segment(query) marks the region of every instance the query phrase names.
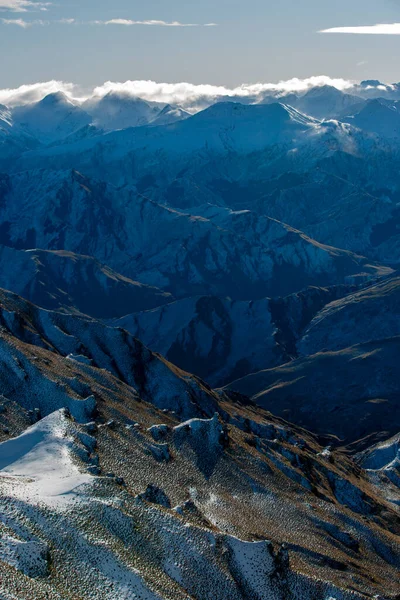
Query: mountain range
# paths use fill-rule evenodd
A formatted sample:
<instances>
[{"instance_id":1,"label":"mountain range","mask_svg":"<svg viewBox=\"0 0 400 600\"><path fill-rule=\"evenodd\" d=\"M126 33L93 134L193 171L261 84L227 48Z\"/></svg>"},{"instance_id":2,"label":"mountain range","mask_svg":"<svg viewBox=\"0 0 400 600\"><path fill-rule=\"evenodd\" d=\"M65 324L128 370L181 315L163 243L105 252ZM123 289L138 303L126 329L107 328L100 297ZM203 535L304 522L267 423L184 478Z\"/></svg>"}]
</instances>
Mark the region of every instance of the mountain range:
<instances>
[{"instance_id":1,"label":"mountain range","mask_svg":"<svg viewBox=\"0 0 400 600\"><path fill-rule=\"evenodd\" d=\"M185 106L150 101L114 91L79 102L59 91L32 103L0 107L0 598L6 600L210 600L398 600L400 565L400 380L397 372L400 353L400 87L367 80L345 92L327 85L285 95L269 92L253 98L220 98L202 110L188 112Z\"/></svg>"}]
</instances>

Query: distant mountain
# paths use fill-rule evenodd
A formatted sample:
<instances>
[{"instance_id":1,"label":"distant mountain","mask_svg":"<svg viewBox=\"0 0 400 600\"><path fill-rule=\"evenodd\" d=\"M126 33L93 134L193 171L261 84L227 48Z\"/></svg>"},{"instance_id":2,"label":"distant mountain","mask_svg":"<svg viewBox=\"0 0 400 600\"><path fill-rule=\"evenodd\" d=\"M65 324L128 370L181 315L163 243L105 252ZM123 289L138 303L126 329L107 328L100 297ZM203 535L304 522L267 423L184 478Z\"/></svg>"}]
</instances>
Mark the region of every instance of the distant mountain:
<instances>
[{"instance_id":1,"label":"distant mountain","mask_svg":"<svg viewBox=\"0 0 400 600\"><path fill-rule=\"evenodd\" d=\"M13 109L12 114L13 119L23 130L43 143L49 143L61 140L77 131L91 122L91 118L85 111L70 100L61 92L50 94L37 103L17 107Z\"/></svg>"},{"instance_id":2,"label":"distant mountain","mask_svg":"<svg viewBox=\"0 0 400 600\"><path fill-rule=\"evenodd\" d=\"M168 104L159 112L155 119L149 123L153 126L157 126L168 125L173 123L187 118L191 116L191 114L179 107L175 107Z\"/></svg>"},{"instance_id":3,"label":"distant mountain","mask_svg":"<svg viewBox=\"0 0 400 600\"><path fill-rule=\"evenodd\" d=\"M111 132L100 138L72 144L67 149L62 146L50 150L44 149L41 153L25 157L28 162L41 162L46 154L49 161L66 162L81 161L83 156L90 161L90 152L101 153L103 143L107 146L107 162L112 162L133 151L141 151L148 154L163 151L170 154L168 161L179 155L196 152L253 152L275 145L292 145L307 137L307 132L312 133L320 125L318 121L302 114L289 106L279 104L259 105L244 105L233 103L218 103L188 118L166 126L154 128L144 127Z\"/></svg>"},{"instance_id":4,"label":"distant mountain","mask_svg":"<svg viewBox=\"0 0 400 600\"><path fill-rule=\"evenodd\" d=\"M313 88L296 100L294 106L300 111L319 119L326 119L335 118L353 106L359 103L362 99L354 95L343 92L332 86L324 86ZM290 103L291 100L286 101Z\"/></svg>"},{"instance_id":5,"label":"distant mountain","mask_svg":"<svg viewBox=\"0 0 400 600\"><path fill-rule=\"evenodd\" d=\"M348 276L356 276L362 279L374 278L391 270L380 265L374 265L361 256L322 244L282 222L247 211L234 211L219 209L210 217L180 212L155 203L131 188L119 189L103 182L89 179L74 171L43 171L24 172L3 178L0 208L0 243L18 249L64 250L93 257L130 279L161 288L178 297L190 295L214 295L229 296L236 299L259 299L272 294L277 295L288 294L305 285L325 285L344 282Z\"/></svg>"},{"instance_id":6,"label":"distant mountain","mask_svg":"<svg viewBox=\"0 0 400 600\"><path fill-rule=\"evenodd\" d=\"M355 84L354 89L355 93L367 99L382 97L393 99L400 99L400 83L395 83L387 84L380 81L371 79L373 80L365 80L358 84Z\"/></svg>"},{"instance_id":7,"label":"distant mountain","mask_svg":"<svg viewBox=\"0 0 400 600\"><path fill-rule=\"evenodd\" d=\"M400 154L395 146L397 138L388 138L339 121L321 122L288 106L276 104L254 106L231 103L221 103L193 116L169 125L129 129L103 134L97 130L81 130L62 144L20 154L18 159L0 163L0 168L10 172L38 170L44 168L63 171L72 169L95 179L100 178L120 188L128 187L147 199L183 212L200 215L200 208L206 203L239 211L245 209L290 225L315 240L336 248L344 248L375 260L395 264L400 260L398 225L400 218L398 205L400 190ZM380 106L392 118L398 119L388 107ZM121 266L111 265L119 272ZM87 249L75 252L87 254ZM213 291L197 290L201 294ZM99 258L107 264L109 259Z\"/></svg>"},{"instance_id":8,"label":"distant mountain","mask_svg":"<svg viewBox=\"0 0 400 600\"><path fill-rule=\"evenodd\" d=\"M85 102L82 107L90 114L93 119L93 124L98 128L111 131L116 130L142 126L150 124L159 125L169 124L187 117L190 115L180 108L155 102L148 102L124 93L110 92L101 98L92 98Z\"/></svg>"},{"instance_id":9,"label":"distant mountain","mask_svg":"<svg viewBox=\"0 0 400 600\"><path fill-rule=\"evenodd\" d=\"M156 103L149 103L139 98L115 92L111 92L102 97L90 99L83 104L83 108L91 115L94 125L100 128L108 130L122 129L144 125L154 120L162 110L163 106Z\"/></svg>"},{"instance_id":10,"label":"distant mountain","mask_svg":"<svg viewBox=\"0 0 400 600\"><path fill-rule=\"evenodd\" d=\"M52 145L65 144L69 144L78 142L98 136L103 135L105 130L99 128L92 124L88 124L67 136L62 140L57 141Z\"/></svg>"},{"instance_id":11,"label":"distant mountain","mask_svg":"<svg viewBox=\"0 0 400 600\"><path fill-rule=\"evenodd\" d=\"M197 114L171 124L157 127L144 127L130 128L77 141L68 145L64 144L23 155L19 161L13 165L13 170L28 170L42 168L44 160L49 168L73 168L96 178L101 170L107 179L119 186L133 183L138 178L156 179L159 190L176 180L177 176L186 171L188 162L197 153L197 158L191 162L191 168L202 165L217 155L230 159L237 155L247 155L253 152L263 152L270 148L267 164L279 161L290 162L300 160L302 149L311 144L313 149L307 148L308 163L315 156L315 152L325 154L329 149L328 144L315 143L324 137L329 137L330 143L343 144L346 135L341 124L332 125L328 128L315 119L303 115L291 107L279 104L261 105L243 105L232 103L219 103ZM355 145L358 141L356 133L352 141Z\"/></svg>"},{"instance_id":12,"label":"distant mountain","mask_svg":"<svg viewBox=\"0 0 400 600\"><path fill-rule=\"evenodd\" d=\"M256 103L263 104L270 104L278 102L283 104L292 106L296 107L299 99L299 95L294 93L286 93L288 94L266 92L261 99Z\"/></svg>"},{"instance_id":13,"label":"distant mountain","mask_svg":"<svg viewBox=\"0 0 400 600\"><path fill-rule=\"evenodd\" d=\"M206 143L208 148L222 149L242 152L253 151L270 145L288 143L301 134L317 126L317 121L309 118L289 106L278 103L263 105L244 105L236 103L218 103L195 115L190 119L181 123L177 132L181 137L189 142L189 136L193 139L192 144Z\"/></svg>"},{"instance_id":14,"label":"distant mountain","mask_svg":"<svg viewBox=\"0 0 400 600\"><path fill-rule=\"evenodd\" d=\"M35 139L16 124L13 119L12 110L5 106L0 105L0 159L4 160L5 165L11 160L20 155L24 152L35 148L39 145L36 139Z\"/></svg>"},{"instance_id":15,"label":"distant mountain","mask_svg":"<svg viewBox=\"0 0 400 600\"><path fill-rule=\"evenodd\" d=\"M352 115L344 118L343 120L355 126L368 132L374 133L386 138L400 138L400 111L395 103L390 104L377 99L367 102L359 111Z\"/></svg>"}]
</instances>

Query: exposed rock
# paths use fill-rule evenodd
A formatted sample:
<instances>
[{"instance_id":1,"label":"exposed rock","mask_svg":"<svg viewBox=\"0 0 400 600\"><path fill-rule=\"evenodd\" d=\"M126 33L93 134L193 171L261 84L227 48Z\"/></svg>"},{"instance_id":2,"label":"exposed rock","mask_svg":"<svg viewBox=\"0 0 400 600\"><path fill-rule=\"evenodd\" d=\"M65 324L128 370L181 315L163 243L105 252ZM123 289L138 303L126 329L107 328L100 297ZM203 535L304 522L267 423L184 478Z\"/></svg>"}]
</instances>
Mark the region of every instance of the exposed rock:
<instances>
[{"instance_id":1,"label":"exposed rock","mask_svg":"<svg viewBox=\"0 0 400 600\"><path fill-rule=\"evenodd\" d=\"M144 493L139 496L146 501L151 503L160 505L166 508L171 508L171 503L168 497L163 490L152 484L149 484Z\"/></svg>"}]
</instances>

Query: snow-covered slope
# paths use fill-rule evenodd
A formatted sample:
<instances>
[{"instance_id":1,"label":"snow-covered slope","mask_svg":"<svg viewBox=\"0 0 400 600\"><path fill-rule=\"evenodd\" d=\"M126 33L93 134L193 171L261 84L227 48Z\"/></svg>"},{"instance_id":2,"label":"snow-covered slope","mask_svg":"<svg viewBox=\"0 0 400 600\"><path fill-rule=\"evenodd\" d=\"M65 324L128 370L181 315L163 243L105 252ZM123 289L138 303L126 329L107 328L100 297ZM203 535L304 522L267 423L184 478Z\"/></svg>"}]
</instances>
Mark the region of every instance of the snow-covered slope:
<instances>
[{"instance_id":1,"label":"snow-covered slope","mask_svg":"<svg viewBox=\"0 0 400 600\"><path fill-rule=\"evenodd\" d=\"M187 118L191 116L191 114L179 107L173 106L168 104L161 110L157 116L151 123L152 126L157 126L168 125L173 123Z\"/></svg>"},{"instance_id":2,"label":"snow-covered slope","mask_svg":"<svg viewBox=\"0 0 400 600\"><path fill-rule=\"evenodd\" d=\"M365 131L377 134L385 138L394 138L398 139L400 136L400 113L395 104L390 104L382 102L378 99L370 101L354 114L344 118L345 121Z\"/></svg>"},{"instance_id":3,"label":"snow-covered slope","mask_svg":"<svg viewBox=\"0 0 400 600\"><path fill-rule=\"evenodd\" d=\"M94 125L101 128L109 131L143 126L151 124L156 125L164 125L169 124L187 117L189 114L181 108L154 102L147 102L139 98L133 97L127 94L115 92L110 92L102 97L90 99L83 104L83 109L92 116Z\"/></svg>"},{"instance_id":4,"label":"snow-covered slope","mask_svg":"<svg viewBox=\"0 0 400 600\"><path fill-rule=\"evenodd\" d=\"M295 101L294 106L299 110L304 113L320 119L326 119L335 118L342 114L355 105L360 103L362 99L354 95L343 92L334 87L326 85L326 86L317 87L313 88Z\"/></svg>"},{"instance_id":5,"label":"snow-covered slope","mask_svg":"<svg viewBox=\"0 0 400 600\"><path fill-rule=\"evenodd\" d=\"M49 95L37 103L17 107L13 109L12 114L13 120L25 131L43 143L48 143L61 140L72 134L91 122L91 117L82 109L73 103L62 92L58 92Z\"/></svg>"},{"instance_id":6,"label":"snow-covered slope","mask_svg":"<svg viewBox=\"0 0 400 600\"><path fill-rule=\"evenodd\" d=\"M235 152L242 154L264 150L268 147L278 147L285 155L287 150L310 141L316 135L324 132L324 127L317 120L306 116L291 107L277 103L266 105L243 105L235 103L218 103L205 110L185 119L172 124L158 127L135 127L119 131L113 131L100 137L28 154L15 166L17 170L35 167L40 167L44 159L51 168L74 167L87 174L93 174L93 160L96 160L97 176L101 162L101 167L110 180L114 166L121 170L121 162L129 160L130 180L132 182L132 152L141 159L136 168L146 169L142 175L153 172L155 164L165 169L169 164L179 171L192 154L199 154L198 158L202 160L211 155ZM127 181L128 174L122 171L113 175L115 182ZM150 172L148 161L151 161L152 170Z\"/></svg>"},{"instance_id":7,"label":"snow-covered slope","mask_svg":"<svg viewBox=\"0 0 400 600\"><path fill-rule=\"evenodd\" d=\"M0 477L24 481L19 490L21 500L39 502L42 498L46 503L71 501L74 489L89 482L91 476L81 473L72 458L74 443L72 434L73 427L64 410L58 410L28 429L18 437L10 439L0 444Z\"/></svg>"},{"instance_id":8,"label":"snow-covered slope","mask_svg":"<svg viewBox=\"0 0 400 600\"><path fill-rule=\"evenodd\" d=\"M145 125L156 119L164 106L153 103L149 103L137 98L115 92L111 92L100 98L89 99L86 103L83 104L83 108L92 116L94 125L107 130L116 130Z\"/></svg>"},{"instance_id":9,"label":"snow-covered slope","mask_svg":"<svg viewBox=\"0 0 400 600\"><path fill-rule=\"evenodd\" d=\"M0 104L0 133L2 137L8 134L10 131L12 127L12 117L11 110L9 109L5 106Z\"/></svg>"},{"instance_id":10,"label":"snow-covered slope","mask_svg":"<svg viewBox=\"0 0 400 600\"><path fill-rule=\"evenodd\" d=\"M369 478L372 483L376 485L383 497L400 507L400 433L390 439L380 442L361 453L357 457L358 462L368 473Z\"/></svg>"},{"instance_id":11,"label":"snow-covered slope","mask_svg":"<svg viewBox=\"0 0 400 600\"><path fill-rule=\"evenodd\" d=\"M39 145L37 141L22 129L14 122L12 112L7 106L0 105L0 159L4 161L4 165L6 165L18 156L27 151L37 147Z\"/></svg>"},{"instance_id":12,"label":"snow-covered slope","mask_svg":"<svg viewBox=\"0 0 400 600\"><path fill-rule=\"evenodd\" d=\"M360 456L362 465L365 469L372 470L391 469L398 470L400 466L400 434L395 436L370 448ZM399 486L400 484L400 478L399 480Z\"/></svg>"},{"instance_id":13,"label":"snow-covered slope","mask_svg":"<svg viewBox=\"0 0 400 600\"><path fill-rule=\"evenodd\" d=\"M0 483L2 494L2 513L7 533L3 536L0 551L2 571L11 575L0 582L2 595L8 599L17 587L21 600L42 595L52 598L73 598L78 592L81 598L114 598L156 600L183 600L189 594L198 600L207 600L217 588L222 598L241 600L256 597L262 600L286 600L288 593L295 600L324 599L333 594L340 600L361 600L367 597L361 593L344 591L345 578L335 577L336 583L326 582L297 571L290 565L290 551L265 539L243 540L208 521L219 509L203 499L200 481L197 499L183 502L171 510L170 499L163 490L150 485L140 493L138 484L131 490L121 477L94 477L84 472L89 452L98 458L107 447L107 433L103 434L95 425L95 437L79 429L61 410L31 428L22 436L0 446L8 457L15 448L19 458L10 469L7 465L0 473ZM171 444L176 454L174 470L197 474L201 470L189 461L185 469L180 445L187 437L195 450L198 440L197 432L210 433L215 421L189 421L172 429ZM315 532L323 530L339 546L338 557L343 558L361 543L336 522L333 511L328 517L316 516ZM348 518L366 552L369 569L374 568L368 544L369 529L355 515ZM218 441L214 445L210 436L208 451L217 453L227 469L230 463ZM131 448L148 464L149 460L140 450L140 437L127 433ZM280 469L286 470L277 452L271 474L278 486ZM386 548L390 543L380 531L374 534L374 543ZM312 449L316 468L327 468L318 464L317 449ZM395 566L383 562L389 577ZM337 475L338 481L346 482L350 488L353 484ZM156 536L158 552L154 552L153 536ZM121 432L115 432L116 444L121 437ZM288 479L289 487L301 487ZM243 471L237 474L245 480L247 474ZM282 499L285 510L290 510L288 503ZM272 494L279 490L274 481ZM236 442L238 452L245 450ZM224 488L229 489L230 482L224 482ZM23 497L24 509L19 508Z\"/></svg>"}]
</instances>

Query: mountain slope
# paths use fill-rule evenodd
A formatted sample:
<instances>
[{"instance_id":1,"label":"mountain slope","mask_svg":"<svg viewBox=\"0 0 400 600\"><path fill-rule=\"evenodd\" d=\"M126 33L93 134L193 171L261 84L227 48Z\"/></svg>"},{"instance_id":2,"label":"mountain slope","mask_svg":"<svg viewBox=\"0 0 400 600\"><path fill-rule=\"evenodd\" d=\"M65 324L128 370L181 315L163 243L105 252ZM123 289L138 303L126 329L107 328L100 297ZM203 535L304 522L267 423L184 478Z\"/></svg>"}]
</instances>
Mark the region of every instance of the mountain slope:
<instances>
[{"instance_id":1,"label":"mountain slope","mask_svg":"<svg viewBox=\"0 0 400 600\"><path fill-rule=\"evenodd\" d=\"M351 458L336 450L323 449L311 434L272 417L240 397L218 394L144 349L138 341L124 345L136 349L134 359L118 362L131 372L131 387L113 363L99 362L99 368L48 345L50 340L71 342L71 332L98 353L105 339L121 339L121 332L80 317L43 312L13 295L2 292L0 375L5 395L1 404L0 486L1 496L0 590L4 598L41 598L134 598L184 600L190 595L199 600L207 600L217 588L224 599L307 600L334 597L343 600L363 600L383 590L386 598L395 598L399 561L397 540L399 532L396 508L379 495L379 489ZM19 419L32 417L33 426L12 439L3 424L18 434L19 420L13 420L15 402L21 402ZM198 416L186 422L187 415Z\"/></svg>"},{"instance_id":2,"label":"mountain slope","mask_svg":"<svg viewBox=\"0 0 400 600\"><path fill-rule=\"evenodd\" d=\"M171 295L158 289L126 278L88 256L84 256L61 250L57 251L35 250L16 250L10 247L0 246L0 286L16 293L44 308L66 312L80 312L98 318L121 317L133 311L138 311L160 306L174 300Z\"/></svg>"},{"instance_id":3,"label":"mountain slope","mask_svg":"<svg viewBox=\"0 0 400 600\"><path fill-rule=\"evenodd\" d=\"M355 442L366 445L370 439L375 441L397 433L400 429L400 407L398 402L399 384L397 373L397 359L400 342L399 336L357 345L337 351L321 351L315 354L300 358L279 367L252 374L229 384L228 388L248 395L261 407L324 436L330 436L335 443L349 444Z\"/></svg>"},{"instance_id":4,"label":"mountain slope","mask_svg":"<svg viewBox=\"0 0 400 600\"><path fill-rule=\"evenodd\" d=\"M16 249L42 248L48 250L62 250L92 256L128 278L167 290L176 297L192 295L219 295L242 299L262 298L270 294L279 295L292 292L306 285L323 285L343 282L347 276L376 277L390 270L382 266L370 264L363 257L318 243L301 232L267 217L258 217L254 213L218 212L209 219L177 211L155 203L130 188L119 189L103 182L89 179L76 172L32 171L5 178L0 209L0 242Z\"/></svg>"},{"instance_id":5,"label":"mountain slope","mask_svg":"<svg viewBox=\"0 0 400 600\"><path fill-rule=\"evenodd\" d=\"M400 429L399 376L400 155L395 124L399 86L370 81L351 89L362 97L385 96L371 103L327 87L281 98L278 92L258 92L239 102L220 102L191 117L178 107L161 105L115 93L80 105L57 93L33 105L0 111L0 600L371 600L399 600L400 539L399 434ZM343 120L325 120L338 110Z\"/></svg>"},{"instance_id":6,"label":"mountain slope","mask_svg":"<svg viewBox=\"0 0 400 600\"><path fill-rule=\"evenodd\" d=\"M317 313L303 334L298 346L299 352L304 355L309 354L314 354L322 350L337 350L376 339L382 339L394 336L400 335L399 319L400 313L400 279L395 277L331 303Z\"/></svg>"},{"instance_id":7,"label":"mountain slope","mask_svg":"<svg viewBox=\"0 0 400 600\"><path fill-rule=\"evenodd\" d=\"M25 407L36 397L41 415L49 414L53 408L67 407L78 420L89 416L95 407L94 397L87 393L88 389L87 382L91 375L96 378L101 389L103 376L101 370L106 369L113 381L113 389L129 386L145 400L149 399L160 408L175 410L178 415L183 411L185 418L214 414L217 396L207 385L183 372L158 355L152 353L139 341L122 329L108 327L92 319L43 310L9 292L1 291L1 318L3 330L1 358L1 378L4 395L17 401ZM46 372L54 373L54 380L45 384ZM48 395L43 393L42 385L50 388ZM41 356L36 359L32 358L37 350ZM102 394L98 389L95 395ZM71 404L66 404L69 397Z\"/></svg>"},{"instance_id":8,"label":"mountain slope","mask_svg":"<svg viewBox=\"0 0 400 600\"><path fill-rule=\"evenodd\" d=\"M268 299L247 302L208 296L210 297L193 297L177 301L155 309L128 315L120 319L111 321L109 325L122 327L141 340L151 349L162 354L169 360L183 369L196 374L209 382L212 386L221 385L242 375L279 363L280 356L274 337L275 328L270 313Z\"/></svg>"}]
</instances>

